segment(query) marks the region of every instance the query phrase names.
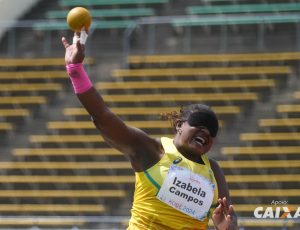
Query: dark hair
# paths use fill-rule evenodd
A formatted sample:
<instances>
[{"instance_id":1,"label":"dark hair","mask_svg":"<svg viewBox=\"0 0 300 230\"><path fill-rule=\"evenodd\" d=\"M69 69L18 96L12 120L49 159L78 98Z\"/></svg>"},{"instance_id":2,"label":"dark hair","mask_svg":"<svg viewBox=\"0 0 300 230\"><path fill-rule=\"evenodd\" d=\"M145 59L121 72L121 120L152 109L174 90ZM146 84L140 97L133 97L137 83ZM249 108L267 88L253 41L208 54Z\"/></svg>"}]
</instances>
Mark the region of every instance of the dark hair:
<instances>
[{"instance_id":1,"label":"dark hair","mask_svg":"<svg viewBox=\"0 0 300 230\"><path fill-rule=\"evenodd\" d=\"M200 122L202 125L208 128L212 136L215 137L217 133L219 127L218 124L218 120L216 115L212 109L208 106L203 104L189 104L191 105L184 106L178 111L180 112L174 111L173 111L169 113L161 114L162 118L162 119L170 121L173 128L175 129L177 124L178 120L184 121L188 121L189 124L192 125L196 122L197 124L197 120L193 119L189 120L191 114L195 113L196 112L203 115L200 119L202 119L202 122ZM198 121L199 122L199 118Z\"/></svg>"}]
</instances>

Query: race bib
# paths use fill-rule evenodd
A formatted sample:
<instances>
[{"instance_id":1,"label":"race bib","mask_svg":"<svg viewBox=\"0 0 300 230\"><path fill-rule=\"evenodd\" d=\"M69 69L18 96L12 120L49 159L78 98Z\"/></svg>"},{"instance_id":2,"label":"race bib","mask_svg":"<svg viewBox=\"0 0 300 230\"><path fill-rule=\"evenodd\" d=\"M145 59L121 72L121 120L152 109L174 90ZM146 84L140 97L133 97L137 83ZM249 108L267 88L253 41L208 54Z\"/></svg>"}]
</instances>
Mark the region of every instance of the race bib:
<instances>
[{"instance_id":1,"label":"race bib","mask_svg":"<svg viewBox=\"0 0 300 230\"><path fill-rule=\"evenodd\" d=\"M200 175L196 174L189 170L185 168L174 165L172 165L157 195L157 198L168 205L196 219L201 220L207 217L208 213L213 201L215 185L210 181L206 178Z\"/></svg>"}]
</instances>

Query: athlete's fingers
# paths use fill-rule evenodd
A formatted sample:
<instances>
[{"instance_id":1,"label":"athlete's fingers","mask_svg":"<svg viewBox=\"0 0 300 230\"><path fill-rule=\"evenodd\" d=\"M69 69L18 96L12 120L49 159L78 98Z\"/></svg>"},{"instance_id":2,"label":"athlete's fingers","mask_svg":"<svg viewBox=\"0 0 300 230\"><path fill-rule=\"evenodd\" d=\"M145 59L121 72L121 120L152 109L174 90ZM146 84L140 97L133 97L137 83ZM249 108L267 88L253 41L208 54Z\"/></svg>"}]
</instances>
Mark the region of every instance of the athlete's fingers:
<instances>
[{"instance_id":1,"label":"athlete's fingers","mask_svg":"<svg viewBox=\"0 0 300 230\"><path fill-rule=\"evenodd\" d=\"M229 207L228 202L226 197L223 197L223 202L226 207Z\"/></svg>"},{"instance_id":2,"label":"athlete's fingers","mask_svg":"<svg viewBox=\"0 0 300 230\"><path fill-rule=\"evenodd\" d=\"M81 45L80 40L77 40L76 45L79 53L83 53L84 51L84 47Z\"/></svg>"},{"instance_id":3,"label":"athlete's fingers","mask_svg":"<svg viewBox=\"0 0 300 230\"><path fill-rule=\"evenodd\" d=\"M219 204L221 204L222 208L225 206L223 199L219 198L218 201Z\"/></svg>"},{"instance_id":4,"label":"athlete's fingers","mask_svg":"<svg viewBox=\"0 0 300 230\"><path fill-rule=\"evenodd\" d=\"M234 209L233 205L230 205L228 211L229 215L230 214L234 213Z\"/></svg>"},{"instance_id":5,"label":"athlete's fingers","mask_svg":"<svg viewBox=\"0 0 300 230\"><path fill-rule=\"evenodd\" d=\"M62 37L62 42L65 48L68 48L70 46L65 37Z\"/></svg>"},{"instance_id":6,"label":"athlete's fingers","mask_svg":"<svg viewBox=\"0 0 300 230\"><path fill-rule=\"evenodd\" d=\"M221 198L223 199L219 198L218 201L218 202L222 204L222 206L226 207L228 210L229 204L228 206L227 198L225 197Z\"/></svg>"},{"instance_id":7,"label":"athlete's fingers","mask_svg":"<svg viewBox=\"0 0 300 230\"><path fill-rule=\"evenodd\" d=\"M228 211L229 208L226 201L226 200L225 196L224 198L221 199L220 197L218 200L219 204L221 207L221 211L225 216L230 213Z\"/></svg>"},{"instance_id":8,"label":"athlete's fingers","mask_svg":"<svg viewBox=\"0 0 300 230\"><path fill-rule=\"evenodd\" d=\"M220 214L222 211L222 205L220 204L215 208L214 213L215 214Z\"/></svg>"},{"instance_id":9,"label":"athlete's fingers","mask_svg":"<svg viewBox=\"0 0 300 230\"><path fill-rule=\"evenodd\" d=\"M73 40L73 44L77 44L77 40L78 42L80 40L80 36L79 38L80 34L78 33L74 33Z\"/></svg>"},{"instance_id":10,"label":"athlete's fingers","mask_svg":"<svg viewBox=\"0 0 300 230\"><path fill-rule=\"evenodd\" d=\"M85 44L87 40L88 36L87 30L86 32L85 28L82 28L81 32L80 33L80 42L82 45L86 45Z\"/></svg>"},{"instance_id":11,"label":"athlete's fingers","mask_svg":"<svg viewBox=\"0 0 300 230\"><path fill-rule=\"evenodd\" d=\"M228 226L230 225L231 221L231 216L229 215L225 215L225 220Z\"/></svg>"},{"instance_id":12,"label":"athlete's fingers","mask_svg":"<svg viewBox=\"0 0 300 230\"><path fill-rule=\"evenodd\" d=\"M229 204L226 197L223 197L223 201L224 207L226 211L227 214L229 210Z\"/></svg>"}]
</instances>

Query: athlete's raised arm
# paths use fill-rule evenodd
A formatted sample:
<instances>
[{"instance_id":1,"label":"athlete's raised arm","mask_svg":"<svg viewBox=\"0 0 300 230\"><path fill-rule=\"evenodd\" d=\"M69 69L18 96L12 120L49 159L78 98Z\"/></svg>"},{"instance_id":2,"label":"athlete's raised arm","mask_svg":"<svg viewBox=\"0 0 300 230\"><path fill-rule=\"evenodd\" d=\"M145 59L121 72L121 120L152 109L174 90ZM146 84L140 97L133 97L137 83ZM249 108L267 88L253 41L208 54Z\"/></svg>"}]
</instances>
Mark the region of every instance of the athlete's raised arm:
<instances>
[{"instance_id":1,"label":"athlete's raised arm","mask_svg":"<svg viewBox=\"0 0 300 230\"><path fill-rule=\"evenodd\" d=\"M73 44L69 44L65 38L62 38L62 42L66 50L65 57L66 68L72 82L74 90L80 101L92 118L94 123L101 133L106 142L123 153L129 158L135 171L142 171L148 168L158 162L161 149L161 145L159 141L149 136L141 130L136 128L127 126L124 122L107 107L102 97L94 87L87 74L82 64L85 56L84 51L85 45L84 45L87 35L85 31L82 31L79 39L79 35L75 35L73 39Z\"/></svg>"}]
</instances>

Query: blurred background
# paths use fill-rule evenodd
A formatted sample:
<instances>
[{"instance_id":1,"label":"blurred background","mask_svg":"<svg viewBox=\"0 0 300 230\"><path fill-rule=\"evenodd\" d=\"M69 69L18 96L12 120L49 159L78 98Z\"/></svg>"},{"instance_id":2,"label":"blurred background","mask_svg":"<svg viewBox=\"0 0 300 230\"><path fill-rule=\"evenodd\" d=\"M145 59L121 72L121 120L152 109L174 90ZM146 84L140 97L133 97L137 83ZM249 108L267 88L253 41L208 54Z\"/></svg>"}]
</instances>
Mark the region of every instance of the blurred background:
<instances>
[{"instance_id":1,"label":"blurred background","mask_svg":"<svg viewBox=\"0 0 300 230\"><path fill-rule=\"evenodd\" d=\"M284 212L283 206L288 208L292 217L300 205L300 97L299 80L300 42L300 1L257 0L56 0L0 0L0 173L0 229L126 229L130 214L134 185L134 173L125 157L105 143L74 94L64 68L64 50L60 37L65 36L71 43L73 35L66 22L66 16L69 10L76 6L83 6L90 10L93 20L86 48L85 66L95 86L102 94L108 105L128 124L142 129L153 136L173 136L170 122L161 120L160 114L177 110L183 105L200 102L210 105L216 112L221 123L221 128L215 145L208 155L217 160L225 173L236 212L239 218L239 229L300 229L300 218L274 218L271 214L263 216L268 218L255 218L254 211L257 207L262 207L261 216L269 206L275 212L276 207L280 207L280 217ZM281 204L274 205L275 200Z\"/></svg>"}]
</instances>

